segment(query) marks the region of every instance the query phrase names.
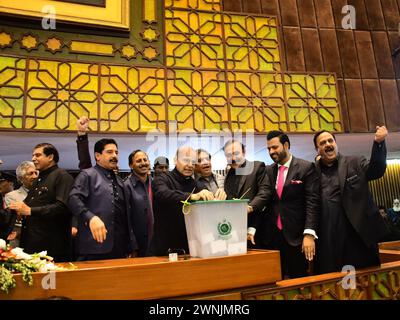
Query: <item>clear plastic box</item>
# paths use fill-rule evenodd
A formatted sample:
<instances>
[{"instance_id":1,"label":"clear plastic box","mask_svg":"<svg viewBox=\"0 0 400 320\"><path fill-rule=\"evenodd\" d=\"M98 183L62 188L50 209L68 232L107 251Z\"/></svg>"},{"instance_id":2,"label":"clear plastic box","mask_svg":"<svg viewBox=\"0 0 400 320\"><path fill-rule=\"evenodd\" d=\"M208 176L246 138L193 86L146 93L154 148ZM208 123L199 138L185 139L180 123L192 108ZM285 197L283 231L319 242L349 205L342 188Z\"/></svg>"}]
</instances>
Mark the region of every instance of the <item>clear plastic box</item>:
<instances>
[{"instance_id":1,"label":"clear plastic box","mask_svg":"<svg viewBox=\"0 0 400 320\"><path fill-rule=\"evenodd\" d=\"M189 208L184 212L189 211L185 216L185 221L190 253L191 257L198 257L202 258L243 254L247 253L247 206L248 200L228 200L224 201L200 201L191 203Z\"/></svg>"}]
</instances>

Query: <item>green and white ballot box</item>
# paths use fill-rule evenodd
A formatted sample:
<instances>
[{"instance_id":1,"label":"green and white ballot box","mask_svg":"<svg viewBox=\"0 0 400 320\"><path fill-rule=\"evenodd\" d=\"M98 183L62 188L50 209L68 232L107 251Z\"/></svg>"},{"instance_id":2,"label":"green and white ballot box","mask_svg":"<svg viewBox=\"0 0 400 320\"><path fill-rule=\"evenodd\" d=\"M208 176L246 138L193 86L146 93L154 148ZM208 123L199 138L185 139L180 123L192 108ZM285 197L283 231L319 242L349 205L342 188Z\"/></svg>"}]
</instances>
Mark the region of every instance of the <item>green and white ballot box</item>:
<instances>
[{"instance_id":1,"label":"green and white ballot box","mask_svg":"<svg viewBox=\"0 0 400 320\"><path fill-rule=\"evenodd\" d=\"M247 253L247 206L248 200L235 200L217 201L200 201L185 205L183 209L189 246L190 255L193 257L198 257L202 258L243 254Z\"/></svg>"}]
</instances>

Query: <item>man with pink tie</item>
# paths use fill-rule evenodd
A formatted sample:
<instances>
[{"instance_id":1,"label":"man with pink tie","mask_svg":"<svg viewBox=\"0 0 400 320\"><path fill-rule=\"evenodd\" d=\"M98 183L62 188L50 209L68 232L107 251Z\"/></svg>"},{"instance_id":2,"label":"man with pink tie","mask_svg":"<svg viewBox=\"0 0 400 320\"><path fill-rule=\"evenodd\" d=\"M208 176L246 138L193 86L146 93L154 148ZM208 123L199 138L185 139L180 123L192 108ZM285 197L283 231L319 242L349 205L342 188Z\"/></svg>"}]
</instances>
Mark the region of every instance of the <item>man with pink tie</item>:
<instances>
[{"instance_id":1,"label":"man with pink tie","mask_svg":"<svg viewBox=\"0 0 400 320\"><path fill-rule=\"evenodd\" d=\"M313 163L294 157L290 152L290 142L288 136L280 131L270 131L267 136L267 148L274 163L266 168L266 174L270 180L273 191L272 202L265 215L259 231L259 245L264 248L281 250L281 264L283 277L295 278L307 275L308 262L313 260L315 253L315 243L320 207L320 195L318 177Z\"/></svg>"}]
</instances>

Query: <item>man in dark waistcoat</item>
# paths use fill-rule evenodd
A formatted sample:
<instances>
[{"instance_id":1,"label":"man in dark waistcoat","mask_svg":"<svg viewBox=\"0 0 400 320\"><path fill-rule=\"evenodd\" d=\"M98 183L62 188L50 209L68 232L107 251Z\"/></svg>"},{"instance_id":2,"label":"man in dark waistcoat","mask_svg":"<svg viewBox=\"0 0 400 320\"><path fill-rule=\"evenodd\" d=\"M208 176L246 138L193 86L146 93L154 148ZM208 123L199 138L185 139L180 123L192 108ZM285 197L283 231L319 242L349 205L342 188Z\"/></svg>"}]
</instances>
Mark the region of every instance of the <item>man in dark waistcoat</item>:
<instances>
[{"instance_id":1,"label":"man in dark waistcoat","mask_svg":"<svg viewBox=\"0 0 400 320\"><path fill-rule=\"evenodd\" d=\"M78 222L77 247L79 261L88 260L114 259L127 257L131 253L137 248L136 241L131 222L131 218L129 212L131 210L126 189L121 178L116 175L114 171L118 165L118 148L116 142L112 139L102 139L97 141L94 148L96 161L96 165L91 168L82 170L76 179L70 194L68 204L73 214L77 217Z\"/></svg>"}]
</instances>

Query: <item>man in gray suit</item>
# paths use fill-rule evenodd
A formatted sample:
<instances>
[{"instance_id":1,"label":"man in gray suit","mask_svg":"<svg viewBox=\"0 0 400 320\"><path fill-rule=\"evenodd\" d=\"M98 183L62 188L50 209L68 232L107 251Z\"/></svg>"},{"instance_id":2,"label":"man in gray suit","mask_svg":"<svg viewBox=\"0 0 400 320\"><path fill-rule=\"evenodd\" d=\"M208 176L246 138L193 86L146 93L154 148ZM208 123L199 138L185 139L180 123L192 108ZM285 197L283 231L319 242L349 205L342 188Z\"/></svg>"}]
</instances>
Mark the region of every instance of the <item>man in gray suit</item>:
<instances>
[{"instance_id":1,"label":"man in gray suit","mask_svg":"<svg viewBox=\"0 0 400 320\"><path fill-rule=\"evenodd\" d=\"M208 190L214 194L215 199L222 200L226 200L226 194L224 190L224 183L225 177L221 175L212 172L211 158L211 154L207 151L203 149L196 150L197 156L197 162L195 165L195 175L196 179L199 183L203 184L204 188Z\"/></svg>"},{"instance_id":2,"label":"man in gray suit","mask_svg":"<svg viewBox=\"0 0 400 320\"><path fill-rule=\"evenodd\" d=\"M386 152L385 139L388 134L387 129L383 126L376 129L370 161L361 156L344 156L338 152L335 136L328 131L320 131L314 135L314 145L321 158L315 165L320 178L322 205L319 234L319 243L316 256L317 272L321 273L341 271L344 265L350 265L356 268L362 268L370 266L378 266L380 262L377 242L388 232L368 189L368 181L380 178L384 175L386 168Z\"/></svg>"}]
</instances>

